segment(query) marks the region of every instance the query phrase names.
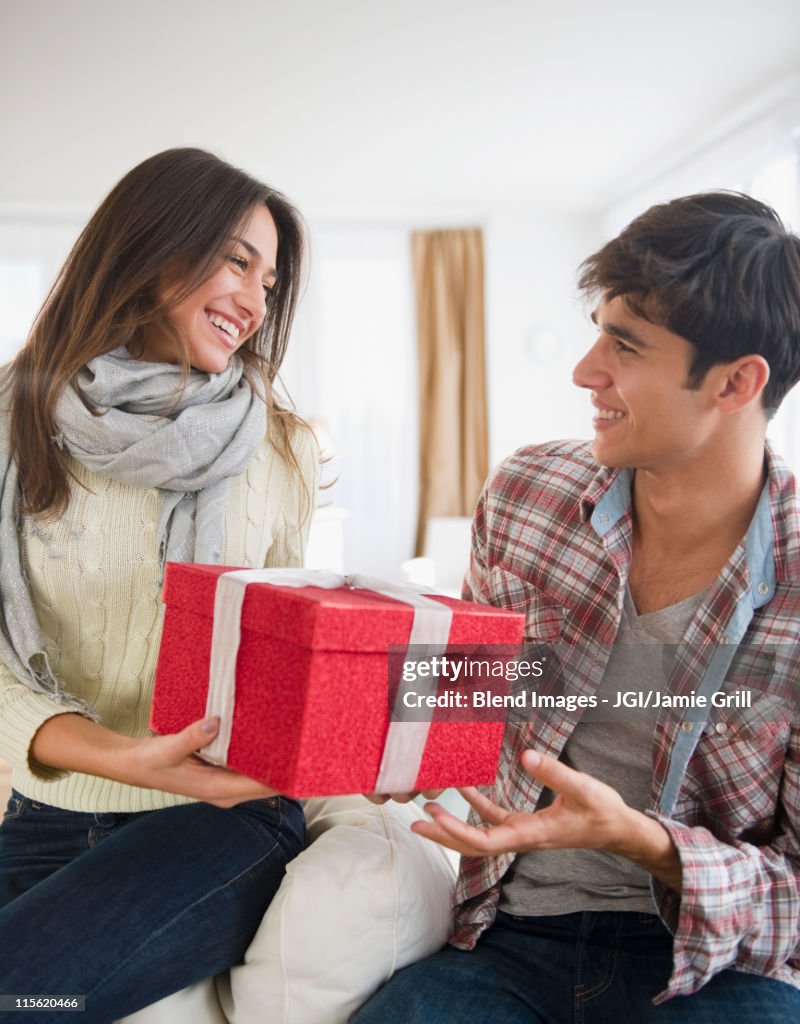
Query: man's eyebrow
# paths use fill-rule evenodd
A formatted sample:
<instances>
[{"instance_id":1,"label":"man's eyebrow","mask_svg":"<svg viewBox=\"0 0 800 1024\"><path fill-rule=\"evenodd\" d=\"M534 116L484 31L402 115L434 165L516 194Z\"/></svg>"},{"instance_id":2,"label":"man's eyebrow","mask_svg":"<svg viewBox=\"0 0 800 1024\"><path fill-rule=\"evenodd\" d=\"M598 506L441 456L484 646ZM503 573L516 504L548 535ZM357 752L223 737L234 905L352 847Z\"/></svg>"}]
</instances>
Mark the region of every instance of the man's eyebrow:
<instances>
[{"instance_id":1,"label":"man's eyebrow","mask_svg":"<svg viewBox=\"0 0 800 1024\"><path fill-rule=\"evenodd\" d=\"M260 251L248 241L238 236L232 236L232 240L243 247L253 259L258 260L262 259ZM277 273L275 268L267 268L264 275L266 277L277 278Z\"/></svg>"},{"instance_id":2,"label":"man's eyebrow","mask_svg":"<svg viewBox=\"0 0 800 1024\"><path fill-rule=\"evenodd\" d=\"M622 340L630 343L640 348L645 349L649 347L646 342L625 327L605 321L601 325L598 320L597 312L595 309L591 314L591 320L600 329L609 334Z\"/></svg>"}]
</instances>

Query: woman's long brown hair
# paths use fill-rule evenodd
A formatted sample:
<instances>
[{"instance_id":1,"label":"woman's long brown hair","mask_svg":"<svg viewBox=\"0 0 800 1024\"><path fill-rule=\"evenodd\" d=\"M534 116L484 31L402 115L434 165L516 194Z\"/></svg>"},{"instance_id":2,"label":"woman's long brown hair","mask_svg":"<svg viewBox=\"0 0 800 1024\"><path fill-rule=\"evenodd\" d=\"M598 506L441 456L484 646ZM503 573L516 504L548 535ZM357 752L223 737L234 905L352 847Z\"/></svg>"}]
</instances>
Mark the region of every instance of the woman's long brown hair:
<instances>
[{"instance_id":1,"label":"woman's long brown hair","mask_svg":"<svg viewBox=\"0 0 800 1024\"><path fill-rule=\"evenodd\" d=\"M277 228L278 248L275 286L269 291L264 323L239 351L249 378L263 393L270 409L271 437L282 456L299 472L289 441L300 417L277 404L271 387L284 357L302 281L303 231L299 214L282 195L206 151L180 147L157 154L130 170L107 196L80 235L44 303L26 343L14 361L10 384L10 446L20 474L22 510L31 515L60 515L67 507L70 491L68 457L58 443L55 408L65 386L77 386L77 373L89 360L124 345L134 354L141 352L145 329L156 322L169 331L166 314L216 271L235 232L261 203L268 208ZM164 281L178 284L166 302L160 300ZM184 356L184 371L189 372L188 356Z\"/></svg>"}]
</instances>

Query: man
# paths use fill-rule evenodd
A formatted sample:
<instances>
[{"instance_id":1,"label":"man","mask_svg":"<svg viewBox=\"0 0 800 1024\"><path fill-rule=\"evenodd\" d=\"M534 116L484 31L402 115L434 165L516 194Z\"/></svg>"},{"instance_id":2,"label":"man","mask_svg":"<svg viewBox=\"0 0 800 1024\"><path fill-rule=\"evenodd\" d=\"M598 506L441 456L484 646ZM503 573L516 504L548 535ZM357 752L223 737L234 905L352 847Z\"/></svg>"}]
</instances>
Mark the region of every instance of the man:
<instances>
[{"instance_id":1,"label":"man","mask_svg":"<svg viewBox=\"0 0 800 1024\"><path fill-rule=\"evenodd\" d=\"M462 853L452 946L396 975L356 1016L357 1023L402 1021L653 1022L788 1021L800 1020L800 726L796 697L800 666L800 510L794 477L765 443L767 420L800 376L800 245L768 207L744 195L710 192L651 208L582 265L583 292L600 298L593 314L598 339L574 370L574 383L592 393L593 443L559 442L522 449L497 468L478 503L464 597L525 612L527 641L551 646L561 660L561 682L590 706L581 712L533 711L525 721L509 720L497 782L489 796L465 790L474 812L466 825L433 803L415 831ZM615 695L634 691L658 693L663 706L637 709L610 722ZM681 695L685 710L665 709L663 694ZM750 710L734 711L738 691L749 693ZM667 682L655 685L663 663Z\"/></svg>"}]
</instances>

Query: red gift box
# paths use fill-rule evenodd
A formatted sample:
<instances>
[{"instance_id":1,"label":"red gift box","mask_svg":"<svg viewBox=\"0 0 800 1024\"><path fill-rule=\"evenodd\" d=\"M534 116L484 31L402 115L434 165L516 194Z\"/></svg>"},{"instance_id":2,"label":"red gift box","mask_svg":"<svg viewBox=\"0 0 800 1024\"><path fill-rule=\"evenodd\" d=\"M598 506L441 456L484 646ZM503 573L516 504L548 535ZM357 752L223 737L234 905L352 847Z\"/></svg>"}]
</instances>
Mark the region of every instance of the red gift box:
<instances>
[{"instance_id":1,"label":"red gift box","mask_svg":"<svg viewBox=\"0 0 800 1024\"><path fill-rule=\"evenodd\" d=\"M366 589L283 586L256 582L247 587L241 608L240 639L235 664L235 693L226 766L257 779L288 796L316 796L375 791L390 725L388 646L408 644L415 610L406 604ZM151 728L158 733L175 733L207 713L215 596L219 575L233 571L227 567L174 563L167 566L163 597L167 606L152 703ZM493 783L505 726L504 712L493 712L494 721L454 718L437 707L432 715L414 789ZM524 616L489 606L429 595L452 610L448 646L504 645L510 660L521 642ZM493 693L501 692L493 678Z\"/></svg>"}]
</instances>

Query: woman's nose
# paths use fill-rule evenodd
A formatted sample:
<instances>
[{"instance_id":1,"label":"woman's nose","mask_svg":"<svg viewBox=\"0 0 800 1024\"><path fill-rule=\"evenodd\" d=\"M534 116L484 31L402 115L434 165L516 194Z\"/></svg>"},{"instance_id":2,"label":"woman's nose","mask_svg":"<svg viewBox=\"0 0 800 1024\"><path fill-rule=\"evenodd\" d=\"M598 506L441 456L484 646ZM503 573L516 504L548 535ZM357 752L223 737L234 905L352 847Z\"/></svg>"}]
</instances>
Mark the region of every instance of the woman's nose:
<instances>
[{"instance_id":1,"label":"woman's nose","mask_svg":"<svg viewBox=\"0 0 800 1024\"><path fill-rule=\"evenodd\" d=\"M266 310L266 296L263 284L255 274L247 278L242 284L239 295L239 302L250 318L259 322L263 320Z\"/></svg>"}]
</instances>

